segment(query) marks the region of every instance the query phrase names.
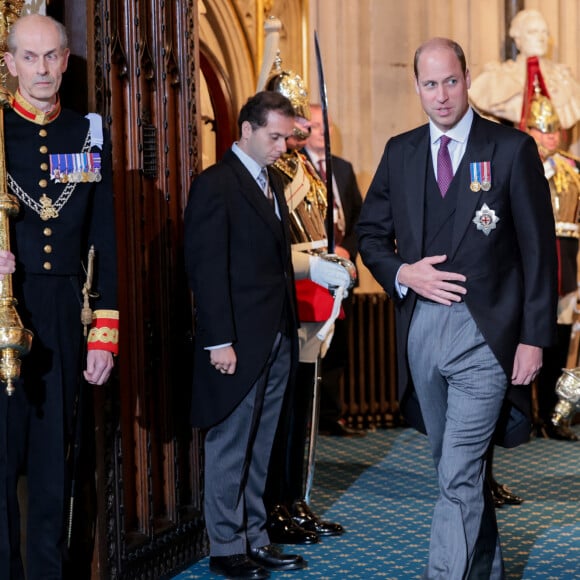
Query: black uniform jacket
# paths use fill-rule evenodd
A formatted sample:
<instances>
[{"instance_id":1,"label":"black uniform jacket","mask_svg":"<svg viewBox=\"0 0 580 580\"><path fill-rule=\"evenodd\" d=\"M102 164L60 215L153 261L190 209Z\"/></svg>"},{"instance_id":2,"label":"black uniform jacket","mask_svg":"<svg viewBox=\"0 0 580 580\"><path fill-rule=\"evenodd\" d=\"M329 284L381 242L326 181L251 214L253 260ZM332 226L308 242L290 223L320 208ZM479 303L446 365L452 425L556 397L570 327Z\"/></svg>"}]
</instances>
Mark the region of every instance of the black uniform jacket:
<instances>
[{"instance_id":1,"label":"black uniform jacket","mask_svg":"<svg viewBox=\"0 0 580 580\"><path fill-rule=\"evenodd\" d=\"M97 257L95 272L94 288L99 297L92 305L99 309L117 309L117 276L116 237L112 186L110 141L105 133L102 150L95 146L85 151L98 152L101 157L101 180L75 183L61 183L50 178L50 154L76 154L82 152L89 132L89 120L71 110L63 109L56 119L47 124L40 125L24 118L10 108L4 112L6 142L5 147L7 168L19 191L19 212L11 221L13 228L11 248L17 259L16 281L22 275L70 276L85 280L82 263L86 261L88 245L94 245ZM58 210L58 217L45 220L26 202L26 195L31 199L31 204L39 204L43 195L47 195ZM58 201L65 199L67 191L73 191L61 208Z\"/></svg>"}]
</instances>

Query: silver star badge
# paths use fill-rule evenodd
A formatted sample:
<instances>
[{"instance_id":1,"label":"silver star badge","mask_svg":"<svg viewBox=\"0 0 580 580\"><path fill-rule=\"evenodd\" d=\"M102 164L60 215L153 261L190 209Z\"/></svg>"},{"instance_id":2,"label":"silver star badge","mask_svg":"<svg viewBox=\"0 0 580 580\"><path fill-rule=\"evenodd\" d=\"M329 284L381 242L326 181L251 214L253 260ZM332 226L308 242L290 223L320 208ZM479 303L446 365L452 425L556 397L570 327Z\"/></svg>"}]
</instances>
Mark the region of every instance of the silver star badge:
<instances>
[{"instance_id":1,"label":"silver star badge","mask_svg":"<svg viewBox=\"0 0 580 580\"><path fill-rule=\"evenodd\" d=\"M472 221L477 226L477 230L483 231L484 235L489 235L491 231L496 228L496 224L500 221L500 217L496 216L495 210L490 209L484 202L480 210L476 211L475 216Z\"/></svg>"}]
</instances>

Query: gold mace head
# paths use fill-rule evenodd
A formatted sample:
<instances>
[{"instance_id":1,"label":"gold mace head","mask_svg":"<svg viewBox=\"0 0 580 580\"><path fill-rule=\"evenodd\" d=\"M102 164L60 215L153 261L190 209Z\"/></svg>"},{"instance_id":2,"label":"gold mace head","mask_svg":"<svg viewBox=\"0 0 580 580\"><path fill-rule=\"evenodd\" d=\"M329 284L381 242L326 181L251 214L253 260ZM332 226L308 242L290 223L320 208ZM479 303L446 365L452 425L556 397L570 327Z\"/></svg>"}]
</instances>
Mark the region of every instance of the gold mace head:
<instances>
[{"instance_id":1,"label":"gold mace head","mask_svg":"<svg viewBox=\"0 0 580 580\"><path fill-rule=\"evenodd\" d=\"M4 54L7 50L7 38L12 25L20 16L26 0L0 0L0 82L3 88L6 83L7 76L6 67L4 61ZM0 95L0 104L5 105L5 98Z\"/></svg>"},{"instance_id":2,"label":"gold mace head","mask_svg":"<svg viewBox=\"0 0 580 580\"><path fill-rule=\"evenodd\" d=\"M14 388L13 381L19 377L20 373L20 357L26 355L30 350L33 337L32 332L24 328L15 307L17 301L12 298L4 298L0 300L0 381L6 382L6 391L9 396L14 392Z\"/></svg>"},{"instance_id":3,"label":"gold mace head","mask_svg":"<svg viewBox=\"0 0 580 580\"><path fill-rule=\"evenodd\" d=\"M11 26L20 16L25 0L0 0L0 52L4 53L6 50L6 40Z\"/></svg>"}]
</instances>

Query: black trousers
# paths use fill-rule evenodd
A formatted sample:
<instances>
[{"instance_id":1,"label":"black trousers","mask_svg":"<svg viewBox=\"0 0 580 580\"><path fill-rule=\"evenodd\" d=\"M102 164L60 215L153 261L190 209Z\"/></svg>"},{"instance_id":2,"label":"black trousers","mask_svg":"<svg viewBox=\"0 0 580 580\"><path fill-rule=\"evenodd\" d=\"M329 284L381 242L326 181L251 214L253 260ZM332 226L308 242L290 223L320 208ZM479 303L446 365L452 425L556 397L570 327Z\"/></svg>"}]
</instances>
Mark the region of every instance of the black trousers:
<instances>
[{"instance_id":1,"label":"black trousers","mask_svg":"<svg viewBox=\"0 0 580 580\"><path fill-rule=\"evenodd\" d=\"M340 389L341 380L348 367L348 324L346 319L337 319L335 323L333 338L325 356L321 361L320 406L320 429L330 428L343 416L343 400Z\"/></svg>"},{"instance_id":2,"label":"black trousers","mask_svg":"<svg viewBox=\"0 0 580 580\"><path fill-rule=\"evenodd\" d=\"M16 382L16 391L10 398L2 391L0 400L0 579L19 580L24 578L24 569L20 551L20 507L18 502L17 487L20 477L27 475L26 567L28 579L63 580L63 562L66 556L65 529L70 481L66 456L71 437L75 394L78 390L82 339L78 285L75 279L62 276L29 276L15 285L18 289L19 312L25 327L34 333L31 352L23 358L20 377Z\"/></svg>"},{"instance_id":3,"label":"black trousers","mask_svg":"<svg viewBox=\"0 0 580 580\"><path fill-rule=\"evenodd\" d=\"M278 504L290 507L295 500L302 499L304 494L305 464L305 451L310 425L315 373L315 363L299 363L297 371L287 390L271 455L264 500L268 513Z\"/></svg>"}]
</instances>

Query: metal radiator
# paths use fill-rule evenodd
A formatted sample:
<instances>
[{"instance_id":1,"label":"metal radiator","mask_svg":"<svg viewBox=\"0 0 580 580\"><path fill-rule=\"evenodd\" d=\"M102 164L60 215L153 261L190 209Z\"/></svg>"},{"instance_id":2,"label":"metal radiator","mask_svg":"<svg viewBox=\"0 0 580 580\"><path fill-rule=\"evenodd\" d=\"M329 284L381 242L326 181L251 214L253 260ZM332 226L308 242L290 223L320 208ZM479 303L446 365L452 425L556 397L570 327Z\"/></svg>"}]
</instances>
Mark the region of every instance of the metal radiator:
<instances>
[{"instance_id":1,"label":"metal radiator","mask_svg":"<svg viewBox=\"0 0 580 580\"><path fill-rule=\"evenodd\" d=\"M354 293L351 313L347 320L348 326L348 365L343 381L343 400L347 422L353 426L367 428L392 427L401 424L397 397L396 374L396 348L394 306L384 293Z\"/></svg>"}]
</instances>

